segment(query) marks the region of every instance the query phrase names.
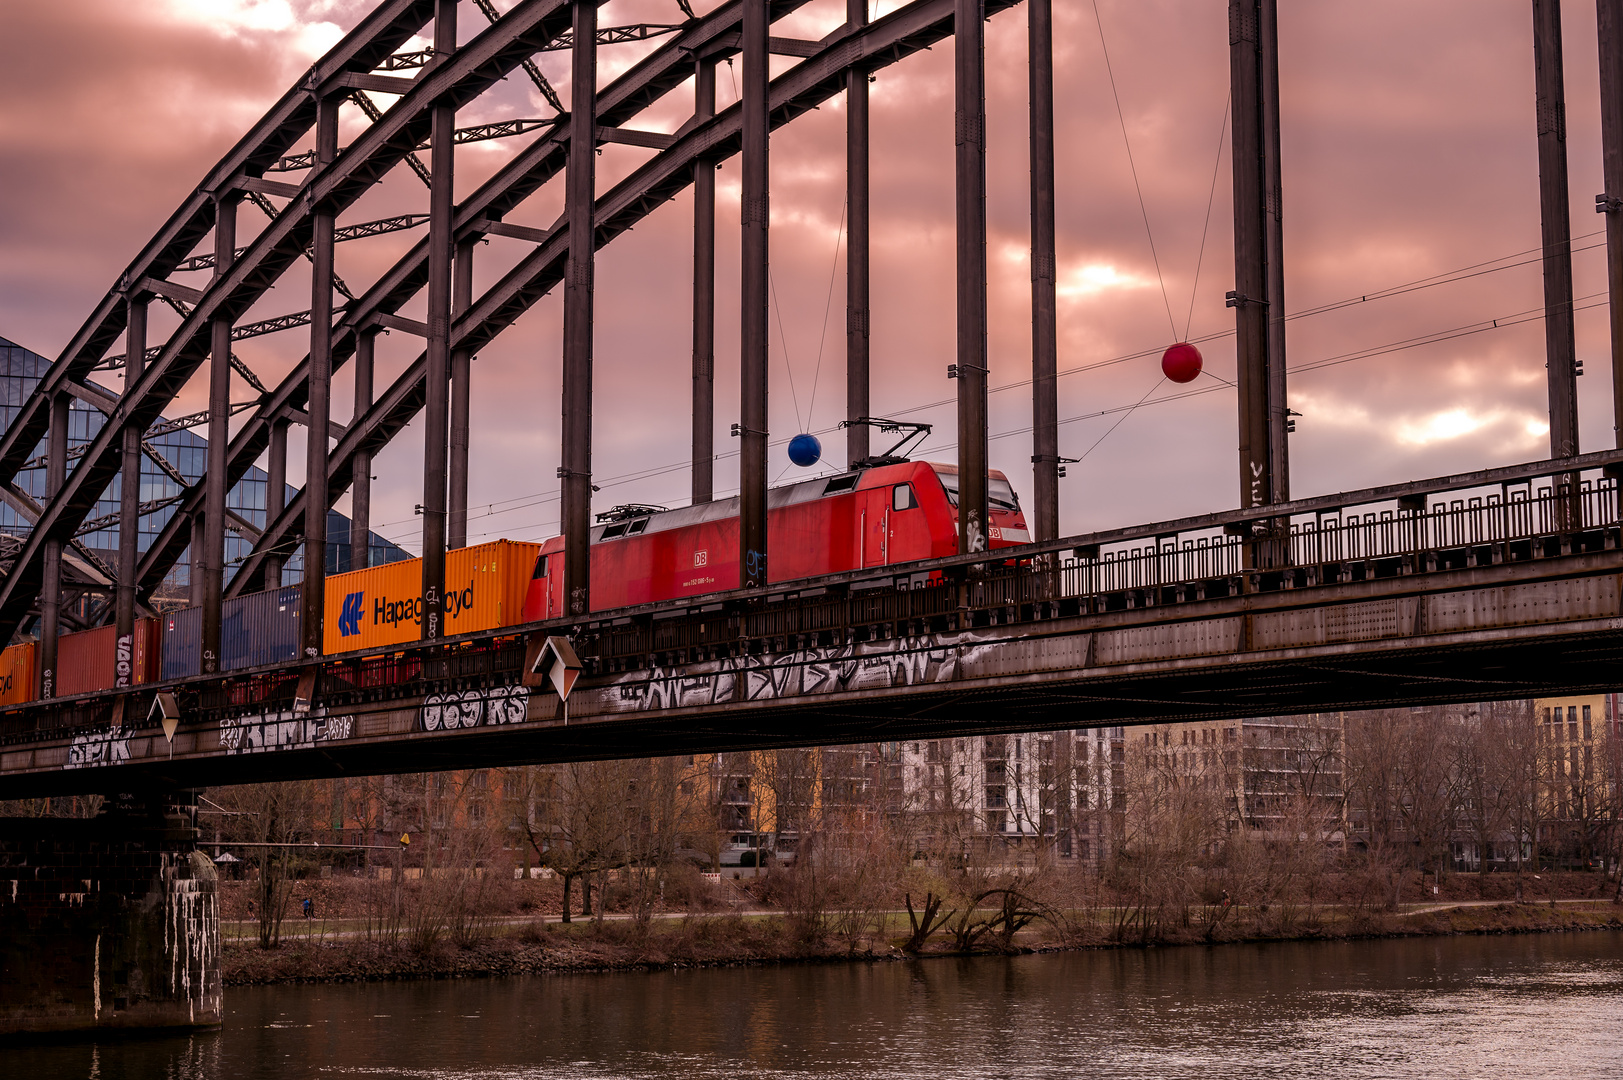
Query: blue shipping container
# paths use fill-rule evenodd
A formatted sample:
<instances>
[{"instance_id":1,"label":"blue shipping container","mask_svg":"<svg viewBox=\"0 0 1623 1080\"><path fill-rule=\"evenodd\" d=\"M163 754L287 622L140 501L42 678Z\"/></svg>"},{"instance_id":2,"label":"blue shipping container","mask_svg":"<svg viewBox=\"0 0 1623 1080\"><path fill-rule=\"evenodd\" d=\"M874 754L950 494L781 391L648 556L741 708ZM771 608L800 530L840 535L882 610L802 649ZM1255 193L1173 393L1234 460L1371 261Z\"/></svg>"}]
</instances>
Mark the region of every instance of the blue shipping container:
<instances>
[{"instance_id":1,"label":"blue shipping container","mask_svg":"<svg viewBox=\"0 0 1623 1080\"><path fill-rule=\"evenodd\" d=\"M168 680L197 675L200 671L201 607L180 609L163 617L161 679Z\"/></svg>"},{"instance_id":2,"label":"blue shipping container","mask_svg":"<svg viewBox=\"0 0 1623 1080\"><path fill-rule=\"evenodd\" d=\"M300 656L300 587L295 585L225 600L222 606L221 646L221 671L289 663ZM163 618L162 678L166 680L198 675L201 671L201 607L190 607L175 612Z\"/></svg>"},{"instance_id":3,"label":"blue shipping container","mask_svg":"<svg viewBox=\"0 0 1623 1080\"><path fill-rule=\"evenodd\" d=\"M299 659L301 643L300 586L294 585L264 592L244 595L225 602L222 606L222 670L233 670L287 663Z\"/></svg>"}]
</instances>

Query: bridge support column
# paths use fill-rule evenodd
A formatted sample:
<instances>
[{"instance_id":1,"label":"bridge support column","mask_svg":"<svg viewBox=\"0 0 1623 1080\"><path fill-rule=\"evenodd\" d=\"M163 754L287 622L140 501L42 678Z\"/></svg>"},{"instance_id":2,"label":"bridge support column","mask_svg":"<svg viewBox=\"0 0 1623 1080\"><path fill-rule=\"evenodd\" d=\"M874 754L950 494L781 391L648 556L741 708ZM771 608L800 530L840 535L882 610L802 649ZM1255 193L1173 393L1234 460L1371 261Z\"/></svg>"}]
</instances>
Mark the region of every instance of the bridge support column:
<instances>
[{"instance_id":1,"label":"bridge support column","mask_svg":"<svg viewBox=\"0 0 1623 1080\"><path fill-rule=\"evenodd\" d=\"M1623 0L1597 0L1598 46L1603 155L1604 194L1597 197L1597 211L1605 214L1606 227L1614 416L1614 445L1623 447Z\"/></svg>"},{"instance_id":2,"label":"bridge support column","mask_svg":"<svg viewBox=\"0 0 1623 1080\"><path fill-rule=\"evenodd\" d=\"M203 548L199 562L202 577L201 674L212 674L220 669L225 523L228 480L232 323L230 317L217 317L211 321L208 439L203 526ZM216 196L215 249L214 277L217 281L229 272L234 258L238 193L232 191Z\"/></svg>"},{"instance_id":3,"label":"bridge support column","mask_svg":"<svg viewBox=\"0 0 1623 1080\"><path fill-rule=\"evenodd\" d=\"M742 153L740 382L741 394L739 433L741 444L740 475L740 588L764 587L768 581L767 465L768 413L769 137L769 32L771 16L767 0L744 0L741 37L742 55L741 116Z\"/></svg>"},{"instance_id":4,"label":"bridge support column","mask_svg":"<svg viewBox=\"0 0 1623 1080\"><path fill-rule=\"evenodd\" d=\"M694 246L693 305L691 502L697 504L712 501L714 462L714 337L715 311L715 164L702 158L694 163ZM716 115L715 62L702 60L695 65L695 120L706 120Z\"/></svg>"},{"instance_id":5,"label":"bridge support column","mask_svg":"<svg viewBox=\"0 0 1623 1080\"><path fill-rule=\"evenodd\" d=\"M1241 506L1258 507L1289 499L1285 359L1276 12L1275 0L1230 0L1230 23L1236 284L1227 301L1236 310Z\"/></svg>"},{"instance_id":6,"label":"bridge support column","mask_svg":"<svg viewBox=\"0 0 1623 1080\"><path fill-rule=\"evenodd\" d=\"M436 640L444 635L443 597L447 515L449 342L454 238L453 233L454 108L441 104L431 110L430 161L431 182L428 261L425 429L421 632L422 640ZM436 54L448 55L456 49L456 0L440 0L436 9L434 47Z\"/></svg>"},{"instance_id":7,"label":"bridge support column","mask_svg":"<svg viewBox=\"0 0 1623 1080\"><path fill-rule=\"evenodd\" d=\"M216 873L208 857L195 849L194 800L180 795L113 799L96 819L16 818L0 820L0 1037L120 1029L182 1028L218 1025L223 1011Z\"/></svg>"},{"instance_id":8,"label":"bridge support column","mask_svg":"<svg viewBox=\"0 0 1623 1080\"><path fill-rule=\"evenodd\" d=\"M285 508L288 421L281 419L271 421L267 467L266 524L276 520ZM279 546L266 555L264 562L263 582L266 589L281 588L284 557Z\"/></svg>"},{"instance_id":9,"label":"bridge support column","mask_svg":"<svg viewBox=\"0 0 1623 1080\"><path fill-rule=\"evenodd\" d=\"M38 672L38 697L43 698L55 697L57 685L56 673L60 621L62 540L49 537L45 542L43 556L43 577L40 595L41 617ZM61 391L51 399L47 462L47 492L48 500L60 491L66 479L67 431L69 419L70 395Z\"/></svg>"},{"instance_id":10,"label":"bridge support column","mask_svg":"<svg viewBox=\"0 0 1623 1080\"><path fill-rule=\"evenodd\" d=\"M471 352L463 347L451 353L450 376L450 396L447 549L467 547L470 432ZM453 317L471 307L473 282L472 262L474 241L466 241L456 246L452 302Z\"/></svg>"},{"instance_id":11,"label":"bridge support column","mask_svg":"<svg viewBox=\"0 0 1623 1080\"><path fill-rule=\"evenodd\" d=\"M351 570L367 568L370 563L370 511L371 453L362 448L353 455L351 487ZM366 330L359 334L356 341L356 350L352 363L354 367L354 405L352 423L361 418L372 407L374 392L374 360L376 331Z\"/></svg>"},{"instance_id":12,"label":"bridge support column","mask_svg":"<svg viewBox=\"0 0 1623 1080\"><path fill-rule=\"evenodd\" d=\"M854 468L871 454L871 431L869 425L854 422L871 415L870 328L870 141L868 72L855 66L846 72L847 118L847 384L846 396L848 468ZM868 24L868 0L847 0L847 22L854 27Z\"/></svg>"},{"instance_id":13,"label":"bridge support column","mask_svg":"<svg viewBox=\"0 0 1623 1080\"><path fill-rule=\"evenodd\" d=\"M562 519L565 548L564 610L572 617L584 617L590 612L590 561L594 270L595 266L596 48L597 9L595 0L577 0L573 9L570 140L566 169L566 208L569 242L564 299L563 349L562 486Z\"/></svg>"},{"instance_id":14,"label":"bridge support column","mask_svg":"<svg viewBox=\"0 0 1623 1080\"><path fill-rule=\"evenodd\" d=\"M123 688L133 685L134 631L137 594L141 474L141 431L137 425L126 423L122 433L118 568L115 614L115 687ZM126 293L127 320L124 392L129 393L143 372L147 330L147 293Z\"/></svg>"},{"instance_id":15,"label":"bridge support column","mask_svg":"<svg viewBox=\"0 0 1623 1080\"><path fill-rule=\"evenodd\" d=\"M304 560L301 596L302 653L309 658L323 653L323 639L329 493L328 462L332 359L335 217L332 207L318 204L312 216L312 295L307 412L304 544ZM339 98L332 97L321 100L317 105L316 158L311 184L337 157Z\"/></svg>"},{"instance_id":16,"label":"bridge support column","mask_svg":"<svg viewBox=\"0 0 1623 1080\"><path fill-rule=\"evenodd\" d=\"M201 606L203 599L203 566L205 543L204 515L196 512L191 518L189 548L191 560L188 585L188 605L194 607Z\"/></svg>"},{"instance_id":17,"label":"bridge support column","mask_svg":"<svg viewBox=\"0 0 1623 1080\"><path fill-rule=\"evenodd\" d=\"M957 289L958 475L959 553L981 552L987 548L988 501L987 496L988 445L987 418L987 300L985 174L984 0L955 0L955 96Z\"/></svg>"},{"instance_id":18,"label":"bridge support column","mask_svg":"<svg viewBox=\"0 0 1623 1080\"><path fill-rule=\"evenodd\" d=\"M1059 472L1057 397L1057 327L1052 28L1052 0L1027 0L1030 118L1033 442L1034 541L1052 540L1058 536Z\"/></svg>"},{"instance_id":19,"label":"bridge support column","mask_svg":"<svg viewBox=\"0 0 1623 1080\"><path fill-rule=\"evenodd\" d=\"M1560 0L1532 0L1544 284L1547 380L1549 401L1551 458L1576 456L1579 448L1576 390L1576 361L1562 47Z\"/></svg>"}]
</instances>

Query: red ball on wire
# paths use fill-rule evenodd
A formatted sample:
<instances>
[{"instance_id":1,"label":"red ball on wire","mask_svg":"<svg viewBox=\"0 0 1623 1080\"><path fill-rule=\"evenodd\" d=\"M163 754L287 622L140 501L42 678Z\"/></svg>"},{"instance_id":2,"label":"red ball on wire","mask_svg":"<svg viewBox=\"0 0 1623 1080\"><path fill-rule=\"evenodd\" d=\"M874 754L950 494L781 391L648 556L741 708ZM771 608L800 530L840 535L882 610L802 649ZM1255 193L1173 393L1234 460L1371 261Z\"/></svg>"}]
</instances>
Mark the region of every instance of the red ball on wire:
<instances>
[{"instance_id":1,"label":"red ball on wire","mask_svg":"<svg viewBox=\"0 0 1623 1080\"><path fill-rule=\"evenodd\" d=\"M1176 383L1188 383L1200 376L1203 366L1203 359L1201 353L1194 345L1184 342L1173 344L1164 353L1162 359L1162 370L1167 379Z\"/></svg>"}]
</instances>

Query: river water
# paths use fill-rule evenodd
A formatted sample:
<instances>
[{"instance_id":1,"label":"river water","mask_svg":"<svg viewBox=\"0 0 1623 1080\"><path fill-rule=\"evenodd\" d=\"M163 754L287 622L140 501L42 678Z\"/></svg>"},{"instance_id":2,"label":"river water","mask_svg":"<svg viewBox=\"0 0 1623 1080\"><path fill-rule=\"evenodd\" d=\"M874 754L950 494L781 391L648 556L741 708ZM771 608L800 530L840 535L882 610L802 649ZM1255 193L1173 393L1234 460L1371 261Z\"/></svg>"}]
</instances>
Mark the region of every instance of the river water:
<instances>
[{"instance_id":1,"label":"river water","mask_svg":"<svg viewBox=\"0 0 1623 1080\"><path fill-rule=\"evenodd\" d=\"M226 1025L219 1033L0 1050L0 1075L21 1078L232 1080L291 1077L544 1080L870 1077L921 1080L965 1078L1338 1077L1623 1077L1616 1027L1623 1021L1623 932L1095 952L1026 957L381 984L228 989Z\"/></svg>"}]
</instances>

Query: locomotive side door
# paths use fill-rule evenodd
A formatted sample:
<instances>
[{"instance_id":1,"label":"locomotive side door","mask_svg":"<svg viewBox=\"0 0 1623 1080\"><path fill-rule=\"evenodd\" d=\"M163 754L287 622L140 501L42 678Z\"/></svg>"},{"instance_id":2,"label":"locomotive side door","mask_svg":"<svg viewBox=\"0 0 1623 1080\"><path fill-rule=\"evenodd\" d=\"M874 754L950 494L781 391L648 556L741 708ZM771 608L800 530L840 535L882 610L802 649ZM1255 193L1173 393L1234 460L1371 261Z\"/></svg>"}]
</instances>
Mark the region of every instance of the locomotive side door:
<instances>
[{"instance_id":1,"label":"locomotive side door","mask_svg":"<svg viewBox=\"0 0 1623 1080\"><path fill-rule=\"evenodd\" d=\"M887 565L889 561L889 541L891 492L889 485L881 488L858 492L857 523L860 538L858 546L860 556L859 569Z\"/></svg>"}]
</instances>

